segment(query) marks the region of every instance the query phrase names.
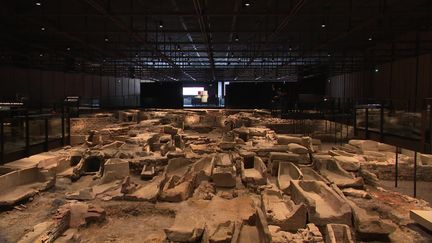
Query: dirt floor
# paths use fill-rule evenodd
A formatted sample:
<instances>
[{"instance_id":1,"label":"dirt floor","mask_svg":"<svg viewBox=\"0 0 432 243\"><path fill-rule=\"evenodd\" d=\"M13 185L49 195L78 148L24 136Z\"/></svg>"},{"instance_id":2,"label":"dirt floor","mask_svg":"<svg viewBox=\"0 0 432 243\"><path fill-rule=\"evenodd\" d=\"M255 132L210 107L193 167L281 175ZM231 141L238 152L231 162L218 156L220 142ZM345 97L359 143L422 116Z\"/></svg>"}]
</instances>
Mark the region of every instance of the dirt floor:
<instances>
[{"instance_id":1,"label":"dirt floor","mask_svg":"<svg viewBox=\"0 0 432 243\"><path fill-rule=\"evenodd\" d=\"M395 187L395 182L393 181L382 180L381 179L380 184L385 189L401 193L405 195L413 196L413 187L414 189L413 181L403 181L399 180L398 183L398 187ZM431 190L432 186L432 182L417 181L417 198L420 199L427 201L428 203L432 205L432 195Z\"/></svg>"},{"instance_id":2,"label":"dirt floor","mask_svg":"<svg viewBox=\"0 0 432 243\"><path fill-rule=\"evenodd\" d=\"M91 203L99 205L106 210L107 219L104 223L92 224L79 230L79 234L85 239L83 242L138 242L145 236L163 233L163 229L170 227L173 222L175 214L169 210L156 208L155 204L148 202L118 201L105 201L98 199L94 199ZM60 206L66 203L65 193L69 192L73 192L96 183L93 179L93 176L83 176L79 180L72 183L68 180L62 179L58 181L56 187L44 192L38 194L28 200L21 202L24 208L12 207L6 207L0 208L0 243L9 243L16 242L25 234L32 230L36 224L49 220L53 217ZM135 177L135 181L145 183Z\"/></svg>"}]
</instances>

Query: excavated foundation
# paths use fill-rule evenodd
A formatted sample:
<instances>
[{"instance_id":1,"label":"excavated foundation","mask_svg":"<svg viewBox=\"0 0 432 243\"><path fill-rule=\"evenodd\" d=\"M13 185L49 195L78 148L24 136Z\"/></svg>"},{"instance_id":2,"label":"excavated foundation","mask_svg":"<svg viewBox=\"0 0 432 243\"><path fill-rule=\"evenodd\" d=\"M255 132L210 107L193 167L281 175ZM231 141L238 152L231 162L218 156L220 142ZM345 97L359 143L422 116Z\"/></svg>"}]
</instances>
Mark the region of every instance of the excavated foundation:
<instances>
[{"instance_id":1,"label":"excavated foundation","mask_svg":"<svg viewBox=\"0 0 432 243\"><path fill-rule=\"evenodd\" d=\"M324 134L320 131L312 131L308 134L288 134L286 126L293 121L271 117L269 111L255 110L125 110L107 114L90 115L72 120L71 126L73 145L0 166L0 242L250 242L344 242L348 243L365 241L416 242L432 242L432 234L417 224L415 220L421 220L421 225L428 225L424 218L416 216L415 212L422 212L425 216L431 209L427 202L379 188L379 180L388 178L386 166L395 166L394 147L373 141L351 140L344 144L331 144L319 139L333 134ZM414 160L408 152L402 152L399 159L402 168ZM430 164L432 155L420 155L418 165L420 169Z\"/></svg>"}]
</instances>

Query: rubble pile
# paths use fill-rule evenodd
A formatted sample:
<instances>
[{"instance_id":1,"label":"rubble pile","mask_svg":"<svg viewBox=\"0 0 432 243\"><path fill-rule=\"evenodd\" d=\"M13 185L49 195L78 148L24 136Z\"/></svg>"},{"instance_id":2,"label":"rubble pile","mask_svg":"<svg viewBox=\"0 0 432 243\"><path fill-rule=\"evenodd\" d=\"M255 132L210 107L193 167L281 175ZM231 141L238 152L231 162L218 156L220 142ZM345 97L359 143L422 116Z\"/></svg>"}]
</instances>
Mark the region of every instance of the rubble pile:
<instances>
[{"instance_id":1,"label":"rubble pile","mask_svg":"<svg viewBox=\"0 0 432 243\"><path fill-rule=\"evenodd\" d=\"M307 136L279 134L265 124L276 121L265 111L241 111L180 110L146 111L131 110L120 112L108 119L116 118L118 122L101 127L91 124L87 134L78 145L51 152L50 159L33 158L33 166L24 169L4 168L5 174L0 176L0 185L5 193L0 196L0 205L14 205L39 193L65 201L50 218L34 226L33 230L22 235L21 242L51 242L57 239L61 242L87 242L80 236L95 234L117 220L124 223L144 213L147 220L165 217L167 225L150 227L145 237L152 242L327 242L380 241L397 238L401 231L405 231L409 222L406 215L387 212L379 196L384 191L376 187L384 172L376 165L393 163L395 147L367 140L352 140L346 144L323 151L321 141ZM429 209L427 204L420 206L405 198L404 205L408 208ZM140 239L132 227L127 235L128 239ZM432 156L421 155L421 163L428 164L432 160ZM409 163L411 157L400 153L399 161ZM113 204L123 213L127 213L127 217L117 216ZM374 205L381 210L371 211L364 205ZM103 235L101 241L109 241L116 237ZM92 227L95 222L101 225L101 229ZM415 239L422 239L419 234L412 233ZM83 126L89 121L76 123ZM160 212L171 212L165 215Z\"/></svg>"}]
</instances>

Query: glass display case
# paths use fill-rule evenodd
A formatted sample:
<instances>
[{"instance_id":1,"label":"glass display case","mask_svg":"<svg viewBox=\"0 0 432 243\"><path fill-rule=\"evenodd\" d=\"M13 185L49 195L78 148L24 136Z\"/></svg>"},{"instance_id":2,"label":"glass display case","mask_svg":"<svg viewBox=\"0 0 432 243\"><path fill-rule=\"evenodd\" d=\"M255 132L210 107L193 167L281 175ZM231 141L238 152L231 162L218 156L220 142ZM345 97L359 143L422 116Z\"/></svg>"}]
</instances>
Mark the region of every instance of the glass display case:
<instances>
[{"instance_id":1,"label":"glass display case","mask_svg":"<svg viewBox=\"0 0 432 243\"><path fill-rule=\"evenodd\" d=\"M408 111L408 109L396 108L390 104L376 104L369 104L357 105L355 108L355 125L357 130L362 130L368 133L372 132L379 133L383 135L388 135L397 136L410 139L419 140L422 134L422 116L421 112Z\"/></svg>"},{"instance_id":2,"label":"glass display case","mask_svg":"<svg viewBox=\"0 0 432 243\"><path fill-rule=\"evenodd\" d=\"M0 111L0 163L2 163L28 156L32 154L47 151L52 148L63 145L68 143L70 122L69 110L67 108L61 112L57 112L53 110L46 111L42 110L32 110L22 107L14 107L4 108Z\"/></svg>"}]
</instances>

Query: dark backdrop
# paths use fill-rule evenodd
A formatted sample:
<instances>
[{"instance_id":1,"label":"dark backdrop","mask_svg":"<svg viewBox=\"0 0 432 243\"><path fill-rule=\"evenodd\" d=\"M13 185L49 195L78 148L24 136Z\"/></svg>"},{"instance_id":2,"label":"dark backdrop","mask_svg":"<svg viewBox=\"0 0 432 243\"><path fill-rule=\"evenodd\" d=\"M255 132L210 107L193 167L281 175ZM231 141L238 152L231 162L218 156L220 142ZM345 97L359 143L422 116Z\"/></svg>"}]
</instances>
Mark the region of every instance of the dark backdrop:
<instances>
[{"instance_id":1,"label":"dark backdrop","mask_svg":"<svg viewBox=\"0 0 432 243\"><path fill-rule=\"evenodd\" d=\"M315 101L318 97L322 97L325 93L325 77L323 76L303 79L298 82L285 82L287 83L279 82L264 82L230 83L226 89L226 108L266 108L268 109L272 107L272 98L277 94L275 89L279 89L286 94L287 102L293 104L297 102L306 102L311 96Z\"/></svg>"},{"instance_id":2,"label":"dark backdrop","mask_svg":"<svg viewBox=\"0 0 432 243\"><path fill-rule=\"evenodd\" d=\"M156 82L154 83L141 83L141 107L148 108L183 108L182 89L182 82Z\"/></svg>"},{"instance_id":3,"label":"dark backdrop","mask_svg":"<svg viewBox=\"0 0 432 243\"><path fill-rule=\"evenodd\" d=\"M325 83L326 77L316 77L302 79L298 82L280 82L276 83L272 82L232 82L226 86L225 108L272 108L272 99L276 94L275 89L281 89L286 95L289 102L293 103L298 101L299 97L303 99L309 97L319 97L325 94ZM141 83L141 106L145 108L183 108L182 86L191 87L202 86L209 91L209 96L217 94L217 83L191 82L157 82L153 83ZM307 94L306 96L302 94Z\"/></svg>"}]
</instances>

